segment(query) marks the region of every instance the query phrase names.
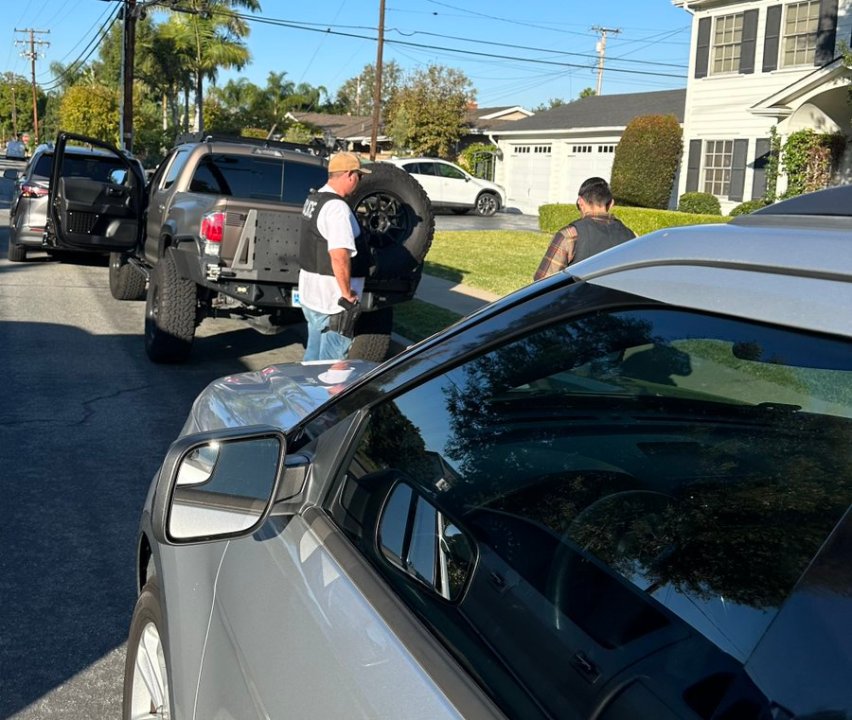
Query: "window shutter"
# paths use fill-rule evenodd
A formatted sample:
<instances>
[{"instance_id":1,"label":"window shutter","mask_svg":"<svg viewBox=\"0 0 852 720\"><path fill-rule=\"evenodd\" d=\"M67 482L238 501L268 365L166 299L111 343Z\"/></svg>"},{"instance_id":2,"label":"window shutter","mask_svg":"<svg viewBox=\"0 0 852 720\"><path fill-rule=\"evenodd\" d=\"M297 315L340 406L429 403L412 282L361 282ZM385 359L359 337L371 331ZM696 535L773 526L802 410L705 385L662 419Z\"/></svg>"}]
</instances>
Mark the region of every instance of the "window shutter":
<instances>
[{"instance_id":1,"label":"window shutter","mask_svg":"<svg viewBox=\"0 0 852 720\"><path fill-rule=\"evenodd\" d=\"M754 9L744 12L743 17L743 24L739 72L745 74L750 74L754 72L755 58L756 39L758 27L758 10Z\"/></svg>"},{"instance_id":2,"label":"window shutter","mask_svg":"<svg viewBox=\"0 0 852 720\"><path fill-rule=\"evenodd\" d=\"M782 11L782 5L776 5L767 8L763 62L762 71L767 72L777 69L778 64L778 60Z\"/></svg>"},{"instance_id":3,"label":"window shutter","mask_svg":"<svg viewBox=\"0 0 852 720\"><path fill-rule=\"evenodd\" d=\"M838 0L822 0L820 4L820 13L814 62L815 66L823 66L833 61L836 55L835 49L838 9Z\"/></svg>"},{"instance_id":4,"label":"window shutter","mask_svg":"<svg viewBox=\"0 0 852 720\"><path fill-rule=\"evenodd\" d=\"M706 77L708 73L712 19L708 17L699 20L698 29L696 58L694 75L696 79Z\"/></svg>"},{"instance_id":5,"label":"window shutter","mask_svg":"<svg viewBox=\"0 0 852 720\"><path fill-rule=\"evenodd\" d=\"M743 201L745 172L747 159L748 143L748 139L735 139L733 146L732 163L728 199L740 202Z\"/></svg>"},{"instance_id":6,"label":"window shutter","mask_svg":"<svg viewBox=\"0 0 852 720\"><path fill-rule=\"evenodd\" d=\"M754 170L752 193L752 199L759 199L764 197L766 192L766 173L770 158L771 142L769 138L761 138L756 140L755 151L755 157L753 166Z\"/></svg>"},{"instance_id":7,"label":"window shutter","mask_svg":"<svg viewBox=\"0 0 852 720\"><path fill-rule=\"evenodd\" d=\"M698 190L702 145L702 140L691 140L689 144L689 149L687 166L686 187L686 192L695 192Z\"/></svg>"}]
</instances>

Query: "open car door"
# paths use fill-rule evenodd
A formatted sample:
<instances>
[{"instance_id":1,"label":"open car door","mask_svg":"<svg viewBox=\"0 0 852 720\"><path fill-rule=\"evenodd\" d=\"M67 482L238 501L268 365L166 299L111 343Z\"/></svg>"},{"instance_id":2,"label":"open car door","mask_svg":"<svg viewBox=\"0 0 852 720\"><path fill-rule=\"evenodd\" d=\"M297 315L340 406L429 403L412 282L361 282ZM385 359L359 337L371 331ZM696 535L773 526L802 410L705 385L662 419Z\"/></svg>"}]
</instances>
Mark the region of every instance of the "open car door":
<instances>
[{"instance_id":1,"label":"open car door","mask_svg":"<svg viewBox=\"0 0 852 720\"><path fill-rule=\"evenodd\" d=\"M140 237L145 185L145 179L141 166L113 146L95 139L60 131L55 147L50 186L48 220L48 243L64 249L115 252L127 251L135 247ZM91 148L84 153L75 152L75 145Z\"/></svg>"}]
</instances>

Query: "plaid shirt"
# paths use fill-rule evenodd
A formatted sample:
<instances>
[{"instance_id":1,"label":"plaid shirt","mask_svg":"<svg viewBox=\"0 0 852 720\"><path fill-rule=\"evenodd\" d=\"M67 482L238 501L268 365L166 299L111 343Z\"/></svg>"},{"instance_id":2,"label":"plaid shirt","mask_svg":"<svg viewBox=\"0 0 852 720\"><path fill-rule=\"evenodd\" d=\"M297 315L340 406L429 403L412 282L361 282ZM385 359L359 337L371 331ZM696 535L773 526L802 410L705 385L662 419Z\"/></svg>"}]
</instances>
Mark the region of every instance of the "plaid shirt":
<instances>
[{"instance_id":1,"label":"plaid shirt","mask_svg":"<svg viewBox=\"0 0 852 720\"><path fill-rule=\"evenodd\" d=\"M576 250L577 232L572 224L562 228L555 233L534 276L534 280L539 280L565 269L574 259ZM587 215L587 217L607 222L613 217L608 213L599 215Z\"/></svg>"}]
</instances>

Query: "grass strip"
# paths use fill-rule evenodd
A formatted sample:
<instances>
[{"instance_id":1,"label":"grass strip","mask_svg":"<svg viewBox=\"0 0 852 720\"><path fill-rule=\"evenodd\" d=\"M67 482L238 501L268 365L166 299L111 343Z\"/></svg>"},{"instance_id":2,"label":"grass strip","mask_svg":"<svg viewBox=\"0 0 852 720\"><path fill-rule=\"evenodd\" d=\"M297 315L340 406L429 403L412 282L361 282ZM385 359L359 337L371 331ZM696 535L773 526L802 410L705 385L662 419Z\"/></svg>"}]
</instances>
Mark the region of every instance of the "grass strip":
<instances>
[{"instance_id":1,"label":"grass strip","mask_svg":"<svg viewBox=\"0 0 852 720\"><path fill-rule=\"evenodd\" d=\"M416 299L394 306L393 331L410 341L416 342L440 331L459 320L462 316L449 310Z\"/></svg>"}]
</instances>

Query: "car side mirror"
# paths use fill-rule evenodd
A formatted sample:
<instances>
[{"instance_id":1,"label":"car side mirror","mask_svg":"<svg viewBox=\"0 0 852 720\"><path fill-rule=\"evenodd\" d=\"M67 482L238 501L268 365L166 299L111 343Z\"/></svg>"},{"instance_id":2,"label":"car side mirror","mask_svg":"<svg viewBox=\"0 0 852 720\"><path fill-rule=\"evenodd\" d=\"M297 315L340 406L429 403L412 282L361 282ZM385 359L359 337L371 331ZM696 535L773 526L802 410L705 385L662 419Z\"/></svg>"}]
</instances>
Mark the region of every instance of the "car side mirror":
<instances>
[{"instance_id":1,"label":"car side mirror","mask_svg":"<svg viewBox=\"0 0 852 720\"><path fill-rule=\"evenodd\" d=\"M124 184L127 178L127 170L122 168L118 168L111 171L109 175L109 183L121 185Z\"/></svg>"},{"instance_id":2,"label":"car side mirror","mask_svg":"<svg viewBox=\"0 0 852 720\"><path fill-rule=\"evenodd\" d=\"M154 499L152 520L154 534L158 542L172 545L205 542L250 535L264 522L273 503L283 474L286 443L283 433L272 427L257 426L246 428L221 430L182 437L172 444L162 465Z\"/></svg>"}]
</instances>

